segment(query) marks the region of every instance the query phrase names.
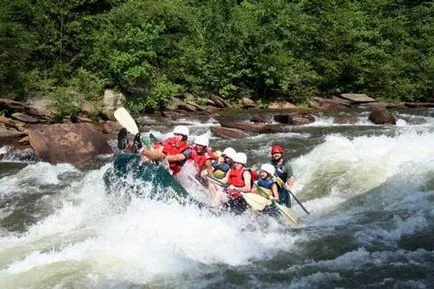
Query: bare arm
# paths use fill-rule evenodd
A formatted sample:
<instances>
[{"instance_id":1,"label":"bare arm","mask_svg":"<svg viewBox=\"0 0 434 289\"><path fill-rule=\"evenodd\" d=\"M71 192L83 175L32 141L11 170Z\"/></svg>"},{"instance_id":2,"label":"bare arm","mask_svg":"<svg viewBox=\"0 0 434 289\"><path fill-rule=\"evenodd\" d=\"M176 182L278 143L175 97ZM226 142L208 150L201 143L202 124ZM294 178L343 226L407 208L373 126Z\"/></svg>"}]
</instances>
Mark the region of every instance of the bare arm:
<instances>
[{"instance_id":1,"label":"bare arm","mask_svg":"<svg viewBox=\"0 0 434 289\"><path fill-rule=\"evenodd\" d=\"M187 158L186 157L184 154L180 153L181 154L171 155L167 155L166 157L167 161L172 162L176 162L183 161Z\"/></svg>"},{"instance_id":2,"label":"bare arm","mask_svg":"<svg viewBox=\"0 0 434 289\"><path fill-rule=\"evenodd\" d=\"M279 200L279 192L278 187L276 183L273 183L272 187L271 189L275 200Z\"/></svg>"},{"instance_id":3,"label":"bare arm","mask_svg":"<svg viewBox=\"0 0 434 289\"><path fill-rule=\"evenodd\" d=\"M295 181L295 177L293 176L292 176L289 178L288 179L286 183L287 188L290 189L291 189Z\"/></svg>"}]
</instances>

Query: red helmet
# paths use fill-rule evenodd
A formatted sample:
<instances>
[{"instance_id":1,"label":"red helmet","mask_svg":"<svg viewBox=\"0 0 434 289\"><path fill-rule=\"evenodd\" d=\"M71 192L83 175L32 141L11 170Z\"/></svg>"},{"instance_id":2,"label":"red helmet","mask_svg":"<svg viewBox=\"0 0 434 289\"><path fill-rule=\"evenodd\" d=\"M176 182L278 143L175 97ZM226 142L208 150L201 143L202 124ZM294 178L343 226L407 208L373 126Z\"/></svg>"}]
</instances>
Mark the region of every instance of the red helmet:
<instances>
[{"instance_id":1,"label":"red helmet","mask_svg":"<svg viewBox=\"0 0 434 289\"><path fill-rule=\"evenodd\" d=\"M271 148L271 154L282 153L283 153L284 149L283 146L277 145L273 145Z\"/></svg>"}]
</instances>

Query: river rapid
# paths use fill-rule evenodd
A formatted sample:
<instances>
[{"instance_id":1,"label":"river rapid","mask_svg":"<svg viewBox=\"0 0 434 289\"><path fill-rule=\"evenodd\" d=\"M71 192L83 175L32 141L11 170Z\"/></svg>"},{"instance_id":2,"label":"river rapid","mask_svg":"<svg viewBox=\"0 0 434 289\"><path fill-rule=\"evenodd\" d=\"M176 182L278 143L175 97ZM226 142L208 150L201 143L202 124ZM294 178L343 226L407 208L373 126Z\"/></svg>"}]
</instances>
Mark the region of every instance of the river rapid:
<instances>
[{"instance_id":1,"label":"river rapid","mask_svg":"<svg viewBox=\"0 0 434 289\"><path fill-rule=\"evenodd\" d=\"M103 175L112 166L113 156L103 156L85 168L77 168L69 164L52 165L37 161L30 151L14 151L7 147L0 148L0 276L0 289L87 288L110 289L179 288L394 288L434 289L434 110L407 110L394 112L398 119L397 126L374 126L367 121L368 112L360 111L320 115L315 123L298 127L285 126L285 133L257 136L238 141L211 138L212 147L223 150L227 145L247 153L249 166L266 162L270 144L279 143L285 145L296 177L293 191L312 214L308 215L293 201L293 208L300 217L300 224L294 227L283 226L274 219L249 212L239 216L228 214L217 215L194 204L181 205L175 201L158 201L147 198L133 198L127 203L106 192ZM219 124L213 120L182 119L167 124L142 116L139 123L144 130L150 128L166 132L176 123L188 123L192 135L210 134L209 127ZM333 120L343 116L358 117L356 124L336 125ZM193 186L187 189L193 195L197 195Z\"/></svg>"}]
</instances>

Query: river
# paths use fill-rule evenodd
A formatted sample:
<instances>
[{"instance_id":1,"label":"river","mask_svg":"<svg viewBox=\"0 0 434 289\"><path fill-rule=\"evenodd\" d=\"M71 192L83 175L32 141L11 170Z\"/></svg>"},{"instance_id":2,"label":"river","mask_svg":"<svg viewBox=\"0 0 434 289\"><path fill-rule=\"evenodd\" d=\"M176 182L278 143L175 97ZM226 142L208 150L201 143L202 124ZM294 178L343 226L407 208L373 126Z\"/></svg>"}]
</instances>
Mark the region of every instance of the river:
<instances>
[{"instance_id":1,"label":"river","mask_svg":"<svg viewBox=\"0 0 434 289\"><path fill-rule=\"evenodd\" d=\"M394 288L434 288L434 115L432 110L408 110L395 112L398 119L397 126L374 126L367 121L368 112L360 111L320 115L315 123L298 127L285 126L286 132L272 135L260 135L240 141L211 139L211 144L220 150L228 146L247 153L250 165L266 162L269 146L274 143L285 144L296 176L294 192L312 214L308 216L293 200L293 208L300 217L300 224L294 227L283 226L274 219L249 213L238 216L228 214L216 215L195 205L181 205L174 201L163 202L145 198L134 198L127 204L106 193L103 176L112 164L113 156L103 156L85 168L76 168L69 164L52 165L36 161L29 151L13 151L6 147L0 148L0 281L0 289L87 288L110 289L181 288ZM187 123L193 135L208 134L215 121L190 120L179 119L176 123ZM163 124L145 117L140 119L142 127L168 131L174 123ZM335 124L333 120L343 116L357 117L355 124Z\"/></svg>"}]
</instances>

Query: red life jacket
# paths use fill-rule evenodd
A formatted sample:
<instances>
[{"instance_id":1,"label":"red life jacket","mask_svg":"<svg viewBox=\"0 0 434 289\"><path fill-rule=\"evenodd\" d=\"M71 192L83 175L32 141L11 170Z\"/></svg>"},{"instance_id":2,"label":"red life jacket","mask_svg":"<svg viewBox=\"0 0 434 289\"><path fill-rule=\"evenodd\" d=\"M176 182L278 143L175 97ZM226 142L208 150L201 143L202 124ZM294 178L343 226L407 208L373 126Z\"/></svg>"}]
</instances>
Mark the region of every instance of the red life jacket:
<instances>
[{"instance_id":1,"label":"red life jacket","mask_svg":"<svg viewBox=\"0 0 434 289\"><path fill-rule=\"evenodd\" d=\"M189 148L189 146L185 141L181 140L181 141L176 139L178 138L174 137L172 137L167 139L167 140L163 142L163 153L166 155L176 155L182 153L187 149ZM169 162L169 167L173 173L174 174L178 173L181 169L184 162Z\"/></svg>"},{"instance_id":2,"label":"red life jacket","mask_svg":"<svg viewBox=\"0 0 434 289\"><path fill-rule=\"evenodd\" d=\"M211 149L207 148L206 152L203 154L199 154L197 150L197 147L193 147L192 152L190 159L190 161L193 161L199 172L200 171L203 169L203 168L207 160L211 160L215 159L215 156Z\"/></svg>"},{"instance_id":3,"label":"red life jacket","mask_svg":"<svg viewBox=\"0 0 434 289\"><path fill-rule=\"evenodd\" d=\"M232 168L230 169L230 173L228 179L228 183L229 185L233 185L236 187L244 187L245 183L244 182L243 174L247 169L243 167L239 169Z\"/></svg>"}]
</instances>

